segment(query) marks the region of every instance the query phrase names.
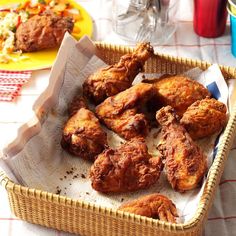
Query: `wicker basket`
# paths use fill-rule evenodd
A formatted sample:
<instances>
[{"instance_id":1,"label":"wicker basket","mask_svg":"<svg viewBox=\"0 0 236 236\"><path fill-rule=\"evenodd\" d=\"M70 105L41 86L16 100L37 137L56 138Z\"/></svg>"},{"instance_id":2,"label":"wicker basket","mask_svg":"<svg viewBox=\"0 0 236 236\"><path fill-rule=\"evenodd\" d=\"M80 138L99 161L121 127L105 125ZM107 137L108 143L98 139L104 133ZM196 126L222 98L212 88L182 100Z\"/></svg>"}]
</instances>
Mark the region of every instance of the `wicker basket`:
<instances>
[{"instance_id":1,"label":"wicker basket","mask_svg":"<svg viewBox=\"0 0 236 236\"><path fill-rule=\"evenodd\" d=\"M205 187L195 215L189 222L182 224L173 224L160 221L103 207L82 201L72 199L47 192L26 187L16 184L7 178L4 173L0 173L0 181L7 191L12 212L18 217L29 222L65 231L82 235L118 236L135 235L139 236L143 235L148 236L161 235L165 236L184 235L188 236L193 235L201 235L205 219L212 203L216 188L220 180L236 129L236 107L231 115L223 135L223 138L219 146L217 155L210 169ZM182 73L194 67L198 67L204 70L208 68L211 64L200 61L175 57L166 55L157 55L148 60L145 71L151 73L164 73L177 74ZM98 55L107 63L111 64L117 61L122 54L132 51L134 49L127 47L110 45L102 43L96 43ZM236 78L236 68L221 66L221 71L226 79Z\"/></svg>"}]
</instances>

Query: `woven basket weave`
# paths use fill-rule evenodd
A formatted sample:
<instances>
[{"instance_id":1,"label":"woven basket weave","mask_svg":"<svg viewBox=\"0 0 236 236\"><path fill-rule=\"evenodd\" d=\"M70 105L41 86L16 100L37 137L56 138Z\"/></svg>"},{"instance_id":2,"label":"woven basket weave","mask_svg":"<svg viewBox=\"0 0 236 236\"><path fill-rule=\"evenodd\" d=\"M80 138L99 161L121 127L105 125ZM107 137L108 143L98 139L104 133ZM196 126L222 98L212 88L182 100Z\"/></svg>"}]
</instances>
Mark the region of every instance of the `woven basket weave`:
<instances>
[{"instance_id":1,"label":"woven basket weave","mask_svg":"<svg viewBox=\"0 0 236 236\"><path fill-rule=\"evenodd\" d=\"M29 222L65 231L82 235L117 236L151 236L158 235L169 236L182 235L189 236L201 234L207 214L212 203L216 188L219 182L236 130L236 106L231 115L224 132L222 140L218 148L217 155L210 169L205 187L195 215L189 222L182 224L173 224L160 221L103 207L86 202L72 199L47 192L26 187L16 184L10 180L4 173L0 173L0 181L7 191L12 212L18 217ZM211 64L206 62L163 55L157 55L149 59L145 66L145 71L149 73L158 73L179 74L197 66L205 71ZM113 64L124 54L133 50L133 48L102 43L96 43L97 53L107 64ZM236 68L221 66L221 71L226 79L231 79L236 78Z\"/></svg>"}]
</instances>

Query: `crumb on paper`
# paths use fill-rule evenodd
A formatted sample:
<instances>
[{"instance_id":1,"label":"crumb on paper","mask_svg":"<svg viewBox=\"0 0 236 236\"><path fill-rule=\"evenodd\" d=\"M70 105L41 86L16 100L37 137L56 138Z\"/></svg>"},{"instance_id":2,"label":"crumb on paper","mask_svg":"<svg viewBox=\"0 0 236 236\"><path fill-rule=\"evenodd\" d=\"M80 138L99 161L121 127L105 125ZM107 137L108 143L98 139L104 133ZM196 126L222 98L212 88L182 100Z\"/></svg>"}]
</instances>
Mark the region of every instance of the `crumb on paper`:
<instances>
[{"instance_id":1,"label":"crumb on paper","mask_svg":"<svg viewBox=\"0 0 236 236\"><path fill-rule=\"evenodd\" d=\"M62 191L60 187L58 185L56 188L56 194L60 195L61 191Z\"/></svg>"},{"instance_id":2,"label":"crumb on paper","mask_svg":"<svg viewBox=\"0 0 236 236\"><path fill-rule=\"evenodd\" d=\"M81 174L81 177L85 179L87 177L83 174Z\"/></svg>"},{"instance_id":3,"label":"crumb on paper","mask_svg":"<svg viewBox=\"0 0 236 236\"><path fill-rule=\"evenodd\" d=\"M70 171L66 171L67 174L69 175L74 173L71 169Z\"/></svg>"},{"instance_id":4,"label":"crumb on paper","mask_svg":"<svg viewBox=\"0 0 236 236\"><path fill-rule=\"evenodd\" d=\"M75 179L79 177L79 174L77 174L73 176L72 179Z\"/></svg>"}]
</instances>

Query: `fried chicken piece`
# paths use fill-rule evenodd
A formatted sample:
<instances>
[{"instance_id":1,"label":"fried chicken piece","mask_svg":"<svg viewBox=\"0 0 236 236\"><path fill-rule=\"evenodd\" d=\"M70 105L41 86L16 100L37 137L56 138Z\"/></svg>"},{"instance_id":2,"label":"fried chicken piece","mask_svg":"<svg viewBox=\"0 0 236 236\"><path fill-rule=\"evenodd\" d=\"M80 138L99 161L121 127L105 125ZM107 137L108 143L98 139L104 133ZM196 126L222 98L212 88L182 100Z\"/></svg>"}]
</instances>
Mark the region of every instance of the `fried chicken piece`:
<instances>
[{"instance_id":1,"label":"fried chicken piece","mask_svg":"<svg viewBox=\"0 0 236 236\"><path fill-rule=\"evenodd\" d=\"M227 116L226 114L227 110L225 104L221 102L214 99L207 98L194 103L190 106L184 114L180 122L183 125L190 135L194 140L208 136L220 131L225 125L227 121Z\"/></svg>"},{"instance_id":2,"label":"fried chicken piece","mask_svg":"<svg viewBox=\"0 0 236 236\"><path fill-rule=\"evenodd\" d=\"M125 90L131 86L134 79L139 72L143 71L143 67L145 62L150 58L153 53L153 49L150 45L150 43L139 43L133 53L123 55L120 59L120 61L116 64L100 69L96 72L87 78L83 85L84 95L92 100L96 104L98 104L105 100L106 98L117 94L120 92Z\"/></svg>"},{"instance_id":3,"label":"fried chicken piece","mask_svg":"<svg viewBox=\"0 0 236 236\"><path fill-rule=\"evenodd\" d=\"M16 31L16 48L25 52L32 52L55 47L60 45L66 31L70 33L72 32L74 25L72 18L60 16L56 15L51 12L46 12L42 15L36 15L32 17L24 23L20 24Z\"/></svg>"},{"instance_id":4,"label":"fried chicken piece","mask_svg":"<svg viewBox=\"0 0 236 236\"><path fill-rule=\"evenodd\" d=\"M165 160L165 167L168 180L174 190L182 192L195 188L199 184L203 177L207 169L207 158L199 146L192 140L190 136L185 129L179 122L174 112L174 109L170 106L166 106L161 109L157 112L156 117L157 121L161 124L162 128L161 135L162 133L162 139L160 144L158 147L159 151L161 151Z\"/></svg>"},{"instance_id":5,"label":"fried chicken piece","mask_svg":"<svg viewBox=\"0 0 236 236\"><path fill-rule=\"evenodd\" d=\"M108 98L102 103L96 107L96 113L98 117L107 127L115 132L127 140L137 136L141 136L145 137L147 134L149 129L148 122L144 114L138 113L140 108L152 95L153 90L152 85L147 84L143 83L138 83L140 84L135 85L128 89L114 96Z\"/></svg>"},{"instance_id":6,"label":"fried chicken piece","mask_svg":"<svg viewBox=\"0 0 236 236\"><path fill-rule=\"evenodd\" d=\"M81 96L75 96L72 100L70 104L69 103L68 112L69 116L71 117L76 114L79 109L82 108L86 108L87 110L87 104L85 98Z\"/></svg>"},{"instance_id":7,"label":"fried chicken piece","mask_svg":"<svg viewBox=\"0 0 236 236\"><path fill-rule=\"evenodd\" d=\"M169 105L173 107L178 115L181 117L188 107L193 103L198 100L204 99L208 96L211 96L210 92L201 84L185 76L181 75L172 76L170 75L164 75L158 79L150 80L145 80L142 82L153 84L155 91L154 99L152 99L151 104L151 108L155 107L160 108Z\"/></svg>"},{"instance_id":8,"label":"fried chicken piece","mask_svg":"<svg viewBox=\"0 0 236 236\"><path fill-rule=\"evenodd\" d=\"M92 187L97 191L106 193L113 192L122 192L133 191L147 188L153 184L157 181L160 175L162 168L162 163L160 157L153 157L148 153L148 149L143 138L131 139L133 140L128 141L115 150L110 148L106 149L100 154L98 156L91 168L90 172L90 176L92 183Z\"/></svg>"},{"instance_id":9,"label":"fried chicken piece","mask_svg":"<svg viewBox=\"0 0 236 236\"><path fill-rule=\"evenodd\" d=\"M70 107L71 116L64 126L62 135L61 146L66 150L72 154L79 157L90 160L94 160L95 156L102 152L107 144L107 137L105 132L100 125L99 121L96 117L92 111L89 110L85 107L86 105L82 98L78 98L77 103L75 99ZM74 111L77 107L77 112Z\"/></svg>"},{"instance_id":10,"label":"fried chicken piece","mask_svg":"<svg viewBox=\"0 0 236 236\"><path fill-rule=\"evenodd\" d=\"M176 217L178 217L177 210L175 204L169 199L165 196L160 194L154 193L155 194L150 194L139 198L121 205L118 209L127 212L132 213L143 216L150 217L156 219L173 223L176 223Z\"/></svg>"}]
</instances>

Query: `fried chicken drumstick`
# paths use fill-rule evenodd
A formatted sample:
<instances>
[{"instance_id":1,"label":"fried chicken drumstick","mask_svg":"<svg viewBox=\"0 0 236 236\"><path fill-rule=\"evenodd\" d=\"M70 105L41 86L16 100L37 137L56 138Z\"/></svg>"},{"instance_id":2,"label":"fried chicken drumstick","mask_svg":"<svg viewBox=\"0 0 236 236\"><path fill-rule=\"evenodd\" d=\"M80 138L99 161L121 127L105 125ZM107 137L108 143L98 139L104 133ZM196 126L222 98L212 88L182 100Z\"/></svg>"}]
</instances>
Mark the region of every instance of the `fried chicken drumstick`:
<instances>
[{"instance_id":1,"label":"fried chicken drumstick","mask_svg":"<svg viewBox=\"0 0 236 236\"><path fill-rule=\"evenodd\" d=\"M171 106L166 106L161 109L157 112L156 117L157 121L161 124L162 128L161 134L162 138L160 145L158 147L159 151L161 151L165 160L165 167L167 178L171 185L174 190L182 192L195 188L199 184L203 177L207 169L206 157L201 149L194 142L183 126L179 123L175 115L174 110Z\"/></svg>"},{"instance_id":2,"label":"fried chicken drumstick","mask_svg":"<svg viewBox=\"0 0 236 236\"><path fill-rule=\"evenodd\" d=\"M107 144L107 137L100 124L98 119L95 116L93 112L87 109L85 101L81 98L76 97L72 102L72 104L69 109L69 112L71 116L64 126L63 131L61 142L61 146L66 150L72 154L79 157L93 161L96 155L102 152Z\"/></svg>"},{"instance_id":3,"label":"fried chicken drumstick","mask_svg":"<svg viewBox=\"0 0 236 236\"><path fill-rule=\"evenodd\" d=\"M221 102L214 99L207 98L194 103L190 106L184 114L180 122L186 129L190 135L194 140L208 136L220 131L225 125L227 120L227 116L226 114L227 110L225 104Z\"/></svg>"},{"instance_id":4,"label":"fried chicken drumstick","mask_svg":"<svg viewBox=\"0 0 236 236\"><path fill-rule=\"evenodd\" d=\"M128 89L114 96L108 98L102 103L96 107L96 113L98 117L107 127L115 132L119 135L128 140L134 137L141 136L145 137L147 135L149 126L146 118L144 114L138 113L140 108L147 100L151 98L153 89L151 84L140 83L135 85Z\"/></svg>"},{"instance_id":5,"label":"fried chicken drumstick","mask_svg":"<svg viewBox=\"0 0 236 236\"><path fill-rule=\"evenodd\" d=\"M157 181L160 175L162 168L162 163L160 157L152 157L149 153L144 139L139 138L137 139L133 139L123 144L118 148L114 150L115 149L108 148L98 155L94 163L91 168L90 172L90 176L92 183L92 187L97 191L107 193L111 192L115 193L122 192L133 191L147 188L153 184Z\"/></svg>"},{"instance_id":6,"label":"fried chicken drumstick","mask_svg":"<svg viewBox=\"0 0 236 236\"><path fill-rule=\"evenodd\" d=\"M193 103L198 100L204 99L208 96L211 96L210 92L201 84L185 76L179 75L173 76L169 75L165 75L160 78L152 80L145 80L142 82L153 84L155 92L154 97L151 102L152 109L154 106L158 108L169 105L173 107L178 115L181 117L188 107Z\"/></svg>"},{"instance_id":7,"label":"fried chicken drumstick","mask_svg":"<svg viewBox=\"0 0 236 236\"><path fill-rule=\"evenodd\" d=\"M92 100L96 104L98 104L105 100L108 97L115 95L120 92L125 90L130 87L134 79L139 72L143 71L143 67L148 58L150 58L153 53L153 49L150 45L150 43L140 43L132 53L124 55L120 59L118 63L99 70L87 78L83 85L83 89L84 95Z\"/></svg>"},{"instance_id":8,"label":"fried chicken drumstick","mask_svg":"<svg viewBox=\"0 0 236 236\"><path fill-rule=\"evenodd\" d=\"M121 205L118 209L127 212L132 213L143 216L150 217L156 219L173 223L176 223L176 217L178 217L177 210L175 204L169 199L165 196L158 194L154 193L154 194L147 195Z\"/></svg>"}]
</instances>

